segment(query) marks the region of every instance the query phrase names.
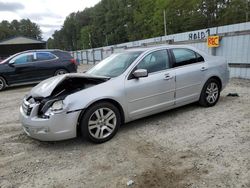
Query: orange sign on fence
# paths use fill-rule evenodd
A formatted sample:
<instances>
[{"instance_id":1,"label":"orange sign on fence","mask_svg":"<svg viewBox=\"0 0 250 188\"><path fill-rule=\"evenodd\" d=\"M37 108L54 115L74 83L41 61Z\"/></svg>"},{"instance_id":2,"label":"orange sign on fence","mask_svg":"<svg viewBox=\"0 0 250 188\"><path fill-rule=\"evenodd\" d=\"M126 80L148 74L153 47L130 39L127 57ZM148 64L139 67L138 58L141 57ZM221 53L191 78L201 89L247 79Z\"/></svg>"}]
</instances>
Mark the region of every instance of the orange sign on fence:
<instances>
[{"instance_id":1,"label":"orange sign on fence","mask_svg":"<svg viewBox=\"0 0 250 188\"><path fill-rule=\"evenodd\" d=\"M219 36L208 36L207 41L208 48L209 47L219 47Z\"/></svg>"}]
</instances>

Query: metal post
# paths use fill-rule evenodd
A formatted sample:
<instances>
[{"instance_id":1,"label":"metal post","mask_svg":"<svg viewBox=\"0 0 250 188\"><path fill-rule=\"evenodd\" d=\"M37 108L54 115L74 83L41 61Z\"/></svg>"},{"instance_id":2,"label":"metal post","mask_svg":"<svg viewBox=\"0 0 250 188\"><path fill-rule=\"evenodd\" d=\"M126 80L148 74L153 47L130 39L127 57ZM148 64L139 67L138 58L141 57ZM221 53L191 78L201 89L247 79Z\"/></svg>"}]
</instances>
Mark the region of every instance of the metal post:
<instances>
[{"instance_id":1,"label":"metal post","mask_svg":"<svg viewBox=\"0 0 250 188\"><path fill-rule=\"evenodd\" d=\"M103 60L103 49L100 49L101 53L101 60Z\"/></svg>"},{"instance_id":2,"label":"metal post","mask_svg":"<svg viewBox=\"0 0 250 188\"><path fill-rule=\"evenodd\" d=\"M249 0L246 0L246 22L248 22L249 18Z\"/></svg>"},{"instance_id":3,"label":"metal post","mask_svg":"<svg viewBox=\"0 0 250 188\"><path fill-rule=\"evenodd\" d=\"M106 46L108 46L108 38L106 34L105 33L106 41Z\"/></svg>"},{"instance_id":4,"label":"metal post","mask_svg":"<svg viewBox=\"0 0 250 188\"><path fill-rule=\"evenodd\" d=\"M89 32L89 42L90 48L92 48L91 35Z\"/></svg>"},{"instance_id":5,"label":"metal post","mask_svg":"<svg viewBox=\"0 0 250 188\"><path fill-rule=\"evenodd\" d=\"M95 50L93 49L92 53L93 51L93 62L95 65Z\"/></svg>"},{"instance_id":6,"label":"metal post","mask_svg":"<svg viewBox=\"0 0 250 188\"><path fill-rule=\"evenodd\" d=\"M86 51L86 56L87 64L89 64L88 55L88 51Z\"/></svg>"},{"instance_id":7,"label":"metal post","mask_svg":"<svg viewBox=\"0 0 250 188\"><path fill-rule=\"evenodd\" d=\"M216 49L216 47L212 47L211 52L212 55L215 56L216 56L217 47ZM218 25L216 28L216 35L218 35Z\"/></svg>"},{"instance_id":8,"label":"metal post","mask_svg":"<svg viewBox=\"0 0 250 188\"><path fill-rule=\"evenodd\" d=\"M81 63L84 64L83 59L83 51L79 51L81 52Z\"/></svg>"},{"instance_id":9,"label":"metal post","mask_svg":"<svg viewBox=\"0 0 250 188\"><path fill-rule=\"evenodd\" d=\"M216 47L212 47L211 50L211 55L216 56Z\"/></svg>"},{"instance_id":10,"label":"metal post","mask_svg":"<svg viewBox=\"0 0 250 188\"><path fill-rule=\"evenodd\" d=\"M164 33L166 37L167 34L166 21L166 12L165 8L163 12L164 18Z\"/></svg>"}]
</instances>

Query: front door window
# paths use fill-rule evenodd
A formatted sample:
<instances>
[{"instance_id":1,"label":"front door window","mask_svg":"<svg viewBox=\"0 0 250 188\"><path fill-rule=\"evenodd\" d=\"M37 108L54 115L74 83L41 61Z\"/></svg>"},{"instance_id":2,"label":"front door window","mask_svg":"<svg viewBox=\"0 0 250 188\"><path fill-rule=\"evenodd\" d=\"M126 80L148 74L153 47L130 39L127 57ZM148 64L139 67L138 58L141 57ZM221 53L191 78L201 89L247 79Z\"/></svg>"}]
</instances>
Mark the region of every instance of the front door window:
<instances>
[{"instance_id":1,"label":"front door window","mask_svg":"<svg viewBox=\"0 0 250 188\"><path fill-rule=\"evenodd\" d=\"M166 50L161 50L153 52L148 55L137 65L137 69L145 69L150 73L161 71L169 68L169 61L168 54Z\"/></svg>"},{"instance_id":2,"label":"front door window","mask_svg":"<svg viewBox=\"0 0 250 188\"><path fill-rule=\"evenodd\" d=\"M12 62L13 60L14 64L24 64L29 63L34 61L34 57L33 53L29 53L27 54L23 54L19 55L14 58L13 58Z\"/></svg>"}]
</instances>

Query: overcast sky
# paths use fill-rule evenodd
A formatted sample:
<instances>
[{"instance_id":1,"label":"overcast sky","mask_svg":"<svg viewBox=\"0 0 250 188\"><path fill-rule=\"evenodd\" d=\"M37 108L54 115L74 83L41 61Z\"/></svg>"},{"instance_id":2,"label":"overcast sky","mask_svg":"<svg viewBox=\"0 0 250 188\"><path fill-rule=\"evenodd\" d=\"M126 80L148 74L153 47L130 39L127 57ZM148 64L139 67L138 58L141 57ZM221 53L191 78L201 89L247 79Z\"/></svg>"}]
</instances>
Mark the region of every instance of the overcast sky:
<instances>
[{"instance_id":1,"label":"overcast sky","mask_svg":"<svg viewBox=\"0 0 250 188\"><path fill-rule=\"evenodd\" d=\"M37 23L40 27L43 33L43 40L47 40L54 32L56 30L60 29L66 17L72 12L82 11L87 7L92 7L101 0L20 0L0 0L0 21L5 20L11 21L15 19L19 20L21 19L25 19L29 18L33 22Z\"/></svg>"}]
</instances>

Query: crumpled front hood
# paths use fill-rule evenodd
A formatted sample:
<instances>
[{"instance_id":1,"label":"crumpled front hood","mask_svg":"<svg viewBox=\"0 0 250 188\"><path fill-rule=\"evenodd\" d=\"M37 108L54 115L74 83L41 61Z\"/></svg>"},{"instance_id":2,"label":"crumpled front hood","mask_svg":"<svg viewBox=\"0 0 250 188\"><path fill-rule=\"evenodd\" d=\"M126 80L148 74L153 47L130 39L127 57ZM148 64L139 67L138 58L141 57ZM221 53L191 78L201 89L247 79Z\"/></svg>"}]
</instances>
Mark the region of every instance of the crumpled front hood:
<instances>
[{"instance_id":1,"label":"crumpled front hood","mask_svg":"<svg viewBox=\"0 0 250 188\"><path fill-rule=\"evenodd\" d=\"M80 73L69 73L71 74L66 74L58 76L52 77L41 82L33 88L31 90L29 94L31 96L35 98L36 97L45 97L43 98L50 96L54 90L60 83L69 78L86 78L100 80L104 80L106 81L110 78L106 77L96 76L88 74Z\"/></svg>"}]
</instances>

